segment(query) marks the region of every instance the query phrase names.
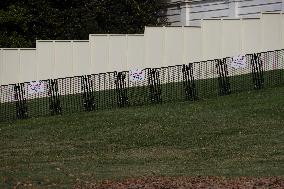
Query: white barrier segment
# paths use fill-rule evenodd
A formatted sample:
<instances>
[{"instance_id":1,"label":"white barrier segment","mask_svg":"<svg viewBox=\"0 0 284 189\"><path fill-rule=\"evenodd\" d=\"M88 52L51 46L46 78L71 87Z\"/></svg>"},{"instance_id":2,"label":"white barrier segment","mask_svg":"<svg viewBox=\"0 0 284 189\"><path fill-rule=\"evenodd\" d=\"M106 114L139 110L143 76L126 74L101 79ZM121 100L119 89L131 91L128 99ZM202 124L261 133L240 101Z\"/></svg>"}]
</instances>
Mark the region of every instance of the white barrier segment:
<instances>
[{"instance_id":1,"label":"white barrier segment","mask_svg":"<svg viewBox=\"0 0 284 189\"><path fill-rule=\"evenodd\" d=\"M6 54L6 50L1 49L0 58L0 84L5 84L21 82L25 82L29 80L40 80L52 78L98 73L102 73L116 70L120 71L140 68L153 67L159 67L199 61L220 58L227 56L237 55L238 50L241 45L241 54L245 54L284 48L284 14L263 14L261 19L242 19L240 27L238 21L232 20L206 20L202 21L203 28L185 27L180 32L180 28L162 27L146 27L145 32L145 36L141 35L127 35L125 40L116 36L104 35L90 35L90 42L73 42L73 46L68 44L62 47L58 44L63 42L44 40L37 41L36 56L33 51L25 50L21 50L12 57ZM10 73L6 70L17 70ZM238 38L241 32L241 38L239 42ZM13 51L19 49L10 50L11 55ZM33 56L37 58L33 62Z\"/></svg>"},{"instance_id":2,"label":"white barrier segment","mask_svg":"<svg viewBox=\"0 0 284 189\"><path fill-rule=\"evenodd\" d=\"M36 42L37 50L37 74L37 80L56 79L55 72L55 47L55 42L53 41L45 40L47 41L41 40Z\"/></svg>"},{"instance_id":3,"label":"white barrier segment","mask_svg":"<svg viewBox=\"0 0 284 189\"><path fill-rule=\"evenodd\" d=\"M73 71L73 48L72 41L61 41L57 40L59 41L55 41L55 77L59 78L70 77L74 76Z\"/></svg>"},{"instance_id":4,"label":"white barrier segment","mask_svg":"<svg viewBox=\"0 0 284 189\"><path fill-rule=\"evenodd\" d=\"M91 67L91 61L90 56L91 58L90 44L88 40L76 40L78 41L73 41L73 60L74 76L88 75L93 74Z\"/></svg>"},{"instance_id":5,"label":"white barrier segment","mask_svg":"<svg viewBox=\"0 0 284 189\"><path fill-rule=\"evenodd\" d=\"M28 49L20 49L20 80L21 82L25 82L36 81L37 79L37 72L36 55L36 49L30 49L26 48Z\"/></svg>"},{"instance_id":6,"label":"white barrier segment","mask_svg":"<svg viewBox=\"0 0 284 189\"><path fill-rule=\"evenodd\" d=\"M283 49L284 49L284 13L282 12L280 16L281 18L280 17L281 21L281 44L280 48ZM284 9L284 6L283 7Z\"/></svg>"},{"instance_id":7,"label":"white barrier segment","mask_svg":"<svg viewBox=\"0 0 284 189\"><path fill-rule=\"evenodd\" d=\"M145 46L145 64L146 68L156 68L165 66L164 62L165 50L165 33L166 27L146 27L145 30L145 41L146 39Z\"/></svg>"},{"instance_id":8,"label":"white barrier segment","mask_svg":"<svg viewBox=\"0 0 284 189\"><path fill-rule=\"evenodd\" d=\"M166 27L165 34L165 51L164 56L165 61L163 66L168 66L181 65L183 62L184 42L183 27Z\"/></svg>"},{"instance_id":9,"label":"white barrier segment","mask_svg":"<svg viewBox=\"0 0 284 189\"><path fill-rule=\"evenodd\" d=\"M145 67L144 63L145 51L145 39L144 35L128 35L127 39L127 70L140 69L144 69Z\"/></svg>"},{"instance_id":10,"label":"white barrier segment","mask_svg":"<svg viewBox=\"0 0 284 189\"><path fill-rule=\"evenodd\" d=\"M207 19L201 21L202 35L202 48L203 60L210 60L215 59L222 58L221 54L222 34L222 23L220 19Z\"/></svg>"},{"instance_id":11,"label":"white barrier segment","mask_svg":"<svg viewBox=\"0 0 284 189\"><path fill-rule=\"evenodd\" d=\"M127 70L127 64L126 66L127 56L126 52L127 50L127 35L122 35L116 34L118 35L109 35L109 66L108 71L110 72L117 71L119 72Z\"/></svg>"},{"instance_id":12,"label":"white barrier segment","mask_svg":"<svg viewBox=\"0 0 284 189\"><path fill-rule=\"evenodd\" d=\"M18 83L20 82L20 62L19 49L14 49L10 48L12 49L3 49L4 63L3 73L2 78L3 76L3 83L4 85Z\"/></svg>"},{"instance_id":13,"label":"white barrier segment","mask_svg":"<svg viewBox=\"0 0 284 189\"><path fill-rule=\"evenodd\" d=\"M90 57L90 72L94 74L96 73L95 70L94 65L93 61L94 62L93 58L94 59L93 53L94 49L93 50L94 46L94 38L90 33L89 35L89 43L90 51L89 49Z\"/></svg>"},{"instance_id":14,"label":"white barrier segment","mask_svg":"<svg viewBox=\"0 0 284 189\"><path fill-rule=\"evenodd\" d=\"M0 49L0 85L3 85L3 81L4 67L4 60L3 49Z\"/></svg>"},{"instance_id":15,"label":"white barrier segment","mask_svg":"<svg viewBox=\"0 0 284 189\"><path fill-rule=\"evenodd\" d=\"M280 17L281 17L281 49L284 49L284 13L282 13ZM284 9L284 6L283 7Z\"/></svg>"},{"instance_id":16,"label":"white barrier segment","mask_svg":"<svg viewBox=\"0 0 284 189\"><path fill-rule=\"evenodd\" d=\"M199 27L184 27L183 30L184 30L183 35L184 33L184 41L183 46L184 44L183 60L183 64L186 64L194 62L198 62L202 60L202 43L201 36L202 38L201 32L201 28Z\"/></svg>"},{"instance_id":17,"label":"white barrier segment","mask_svg":"<svg viewBox=\"0 0 284 189\"><path fill-rule=\"evenodd\" d=\"M223 19L222 22L222 46L221 44L222 52L222 57L231 57L239 55L242 53L241 50L241 26L242 28L241 20L237 19Z\"/></svg>"},{"instance_id":18,"label":"white barrier segment","mask_svg":"<svg viewBox=\"0 0 284 189\"><path fill-rule=\"evenodd\" d=\"M104 73L109 71L109 35L103 35L105 34L99 35L92 35L94 34L90 35L91 54L91 56L92 72L97 74L98 73Z\"/></svg>"},{"instance_id":19,"label":"white barrier segment","mask_svg":"<svg viewBox=\"0 0 284 189\"><path fill-rule=\"evenodd\" d=\"M242 19L242 54L247 54L259 52L261 51L261 20L252 18L253 19Z\"/></svg>"},{"instance_id":20,"label":"white barrier segment","mask_svg":"<svg viewBox=\"0 0 284 189\"><path fill-rule=\"evenodd\" d=\"M268 13L270 14L264 13L266 14L262 14L261 20L262 28L262 47L261 52L268 51L279 49L281 49L281 14L279 14L273 13L275 14Z\"/></svg>"}]
</instances>

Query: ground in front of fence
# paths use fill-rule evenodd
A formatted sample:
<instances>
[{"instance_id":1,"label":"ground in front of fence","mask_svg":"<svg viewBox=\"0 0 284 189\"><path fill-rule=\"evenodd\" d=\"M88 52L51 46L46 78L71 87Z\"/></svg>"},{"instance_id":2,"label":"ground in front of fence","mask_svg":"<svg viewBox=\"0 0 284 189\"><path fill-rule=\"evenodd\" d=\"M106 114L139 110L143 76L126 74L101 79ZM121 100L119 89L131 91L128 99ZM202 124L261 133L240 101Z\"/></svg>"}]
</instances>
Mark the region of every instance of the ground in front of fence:
<instances>
[{"instance_id":1,"label":"ground in front of fence","mask_svg":"<svg viewBox=\"0 0 284 189\"><path fill-rule=\"evenodd\" d=\"M284 158L284 135L283 131L284 119L284 87L279 87L234 94L204 101L162 104L150 106L134 107L68 115L20 120L9 123L0 123L0 162L0 188L10 188L14 186L36 188L70 188L77 183L96 183L107 179L116 180L141 177L182 176L205 176L212 175L216 176L235 177L243 176L258 177L283 176L284 172L283 162Z\"/></svg>"},{"instance_id":2,"label":"ground in front of fence","mask_svg":"<svg viewBox=\"0 0 284 189\"><path fill-rule=\"evenodd\" d=\"M238 178L234 178L214 177L209 177L152 177L133 179L128 179L121 181L117 182L109 181L105 181L102 183L87 183L79 182L75 185L74 189L213 189L246 189L250 188L252 189L261 188L280 189L284 188L284 178L279 177L257 178L242 177Z\"/></svg>"}]
</instances>

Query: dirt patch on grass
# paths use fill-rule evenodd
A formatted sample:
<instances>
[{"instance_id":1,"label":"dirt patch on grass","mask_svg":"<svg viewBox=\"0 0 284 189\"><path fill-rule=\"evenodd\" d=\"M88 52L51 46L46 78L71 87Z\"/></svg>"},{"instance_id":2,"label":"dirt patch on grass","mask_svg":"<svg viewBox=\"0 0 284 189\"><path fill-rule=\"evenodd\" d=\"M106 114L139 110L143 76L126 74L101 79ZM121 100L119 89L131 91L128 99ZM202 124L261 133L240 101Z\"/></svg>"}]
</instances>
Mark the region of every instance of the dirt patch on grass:
<instances>
[{"instance_id":1,"label":"dirt patch on grass","mask_svg":"<svg viewBox=\"0 0 284 189\"><path fill-rule=\"evenodd\" d=\"M232 179L220 177L180 177L176 178L164 177L159 178L151 178L129 179L121 181L105 181L101 183L86 183L78 182L74 187L74 189L202 189L225 189L229 188L234 189L267 189L265 188L274 189L284 189L284 177L256 178L240 177L242 178L232 178Z\"/></svg>"}]
</instances>

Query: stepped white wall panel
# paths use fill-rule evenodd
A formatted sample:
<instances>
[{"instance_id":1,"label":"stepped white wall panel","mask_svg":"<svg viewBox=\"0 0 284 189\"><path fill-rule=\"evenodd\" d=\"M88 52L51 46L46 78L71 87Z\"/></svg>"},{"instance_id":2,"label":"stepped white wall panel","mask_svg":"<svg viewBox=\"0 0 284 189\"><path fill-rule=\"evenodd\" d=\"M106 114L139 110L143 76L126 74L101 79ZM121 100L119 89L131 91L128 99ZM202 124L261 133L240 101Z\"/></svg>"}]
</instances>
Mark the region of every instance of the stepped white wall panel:
<instances>
[{"instance_id":1,"label":"stepped white wall panel","mask_svg":"<svg viewBox=\"0 0 284 189\"><path fill-rule=\"evenodd\" d=\"M127 51L127 68L128 70L137 69L144 69L145 67L145 40L144 35L128 35Z\"/></svg>"},{"instance_id":2,"label":"stepped white wall panel","mask_svg":"<svg viewBox=\"0 0 284 189\"><path fill-rule=\"evenodd\" d=\"M109 36L107 35L92 35L90 36L91 54L91 59L92 69L93 73L102 73L110 71L109 66Z\"/></svg>"},{"instance_id":3,"label":"stepped white wall panel","mask_svg":"<svg viewBox=\"0 0 284 189\"><path fill-rule=\"evenodd\" d=\"M222 40L221 45L222 52L221 57L230 57L241 54L241 20L223 20L222 23Z\"/></svg>"},{"instance_id":4,"label":"stepped white wall panel","mask_svg":"<svg viewBox=\"0 0 284 189\"><path fill-rule=\"evenodd\" d=\"M221 20L203 20L201 24L202 36L202 48L203 60L210 60L219 58L223 57L221 55L222 33L222 24Z\"/></svg>"},{"instance_id":5,"label":"stepped white wall panel","mask_svg":"<svg viewBox=\"0 0 284 189\"><path fill-rule=\"evenodd\" d=\"M261 19L262 27L262 49L260 50L264 51L267 51L277 49L281 49L281 18L280 14L263 14Z\"/></svg>"},{"instance_id":6,"label":"stepped white wall panel","mask_svg":"<svg viewBox=\"0 0 284 189\"><path fill-rule=\"evenodd\" d=\"M4 57L3 53L4 53L3 49L0 49L0 85L1 85L5 84L3 83L4 75L3 76L4 72Z\"/></svg>"},{"instance_id":7,"label":"stepped white wall panel","mask_svg":"<svg viewBox=\"0 0 284 189\"><path fill-rule=\"evenodd\" d=\"M25 82L37 80L37 72L36 53L36 49L20 49L19 56L20 54L20 82Z\"/></svg>"},{"instance_id":8,"label":"stepped white wall panel","mask_svg":"<svg viewBox=\"0 0 284 189\"><path fill-rule=\"evenodd\" d=\"M146 27L145 30L145 57L145 64L146 68L151 68L167 66L165 64L164 58L165 56L165 32L166 28L162 27Z\"/></svg>"},{"instance_id":9,"label":"stepped white wall panel","mask_svg":"<svg viewBox=\"0 0 284 189\"><path fill-rule=\"evenodd\" d=\"M74 76L73 69L73 49L72 42L70 41L55 41L54 52L55 50L55 69L54 67L55 77L58 78L65 77L69 77Z\"/></svg>"},{"instance_id":10,"label":"stepped white wall panel","mask_svg":"<svg viewBox=\"0 0 284 189\"><path fill-rule=\"evenodd\" d=\"M165 34L165 49L164 60L165 58L164 66L168 66L181 65L183 62L184 44L183 46L184 42L183 28L181 27L170 27L166 29Z\"/></svg>"},{"instance_id":11,"label":"stepped white wall panel","mask_svg":"<svg viewBox=\"0 0 284 189\"><path fill-rule=\"evenodd\" d=\"M199 27L184 27L184 53L183 64L187 64L191 62L197 62L202 60L202 37L201 28Z\"/></svg>"},{"instance_id":12,"label":"stepped white wall panel","mask_svg":"<svg viewBox=\"0 0 284 189\"><path fill-rule=\"evenodd\" d=\"M52 79L56 78L54 73L55 65L55 48L54 50L55 42L53 41L37 41L37 80L41 80Z\"/></svg>"},{"instance_id":13,"label":"stepped white wall panel","mask_svg":"<svg viewBox=\"0 0 284 189\"><path fill-rule=\"evenodd\" d=\"M3 49L3 58L4 60L2 76L3 78L3 84L9 84L18 83L20 80L20 61L19 50L17 49Z\"/></svg>"},{"instance_id":14,"label":"stepped white wall panel","mask_svg":"<svg viewBox=\"0 0 284 189\"><path fill-rule=\"evenodd\" d=\"M261 20L259 19L243 19L242 22L242 54L246 54L258 52L261 52L261 44L262 46L261 39Z\"/></svg>"},{"instance_id":15,"label":"stepped white wall panel","mask_svg":"<svg viewBox=\"0 0 284 189\"><path fill-rule=\"evenodd\" d=\"M74 75L77 76L93 74L91 68L92 68L91 63L91 57L90 45L89 41L73 41L73 63Z\"/></svg>"},{"instance_id":16,"label":"stepped white wall panel","mask_svg":"<svg viewBox=\"0 0 284 189\"><path fill-rule=\"evenodd\" d=\"M107 34L95 35L90 35L90 41L66 41L38 40L36 49L0 49L0 85L38 80L42 80L72 76L76 76L117 71L123 71L135 69L154 68L185 64L192 62L204 61L226 57L231 57L240 54L245 54L282 49L284 48L284 14L262 14L261 19L223 20L202 20L202 27L145 27L145 35L111 35ZM203 68L206 70L199 70L202 78L213 68ZM277 57L271 57L278 61Z\"/></svg>"},{"instance_id":17,"label":"stepped white wall panel","mask_svg":"<svg viewBox=\"0 0 284 189\"><path fill-rule=\"evenodd\" d=\"M127 70L126 59L127 61L127 39L126 35L110 35L109 38L109 72L113 71L117 71L119 72Z\"/></svg>"},{"instance_id":18,"label":"stepped white wall panel","mask_svg":"<svg viewBox=\"0 0 284 189\"><path fill-rule=\"evenodd\" d=\"M282 13L281 16L281 49L284 49L284 13Z\"/></svg>"}]
</instances>

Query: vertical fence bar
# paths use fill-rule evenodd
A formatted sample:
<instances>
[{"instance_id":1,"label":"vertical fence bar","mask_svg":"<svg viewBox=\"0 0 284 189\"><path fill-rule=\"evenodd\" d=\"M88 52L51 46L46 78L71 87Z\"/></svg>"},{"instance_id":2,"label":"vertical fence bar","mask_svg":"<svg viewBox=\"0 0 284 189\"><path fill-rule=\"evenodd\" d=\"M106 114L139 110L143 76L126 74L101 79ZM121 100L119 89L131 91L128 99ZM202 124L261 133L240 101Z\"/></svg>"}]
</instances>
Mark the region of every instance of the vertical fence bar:
<instances>
[{"instance_id":1,"label":"vertical fence bar","mask_svg":"<svg viewBox=\"0 0 284 189\"><path fill-rule=\"evenodd\" d=\"M116 89L117 103L118 107L124 107L129 105L128 93L127 91L126 74L123 72L115 72L115 83Z\"/></svg>"},{"instance_id":2,"label":"vertical fence bar","mask_svg":"<svg viewBox=\"0 0 284 189\"><path fill-rule=\"evenodd\" d=\"M183 65L182 69L183 77L183 85L185 93L185 98L186 100L190 100L192 101L197 100L197 94L195 80L193 73L193 64L189 64L187 65Z\"/></svg>"},{"instance_id":3,"label":"vertical fence bar","mask_svg":"<svg viewBox=\"0 0 284 189\"><path fill-rule=\"evenodd\" d=\"M225 59L220 59L216 60L216 66L218 77L219 91L219 95L227 95L231 93L230 81L229 80L228 68L226 63L226 59L224 58Z\"/></svg>"},{"instance_id":4,"label":"vertical fence bar","mask_svg":"<svg viewBox=\"0 0 284 189\"><path fill-rule=\"evenodd\" d=\"M85 111L93 111L95 108L95 100L93 84L91 80L91 75L84 75L86 76L81 76L81 86L83 102L83 105L85 109Z\"/></svg>"},{"instance_id":5,"label":"vertical fence bar","mask_svg":"<svg viewBox=\"0 0 284 189\"><path fill-rule=\"evenodd\" d=\"M148 69L148 83L150 91L150 99L152 103L161 103L162 101L161 94L161 90L160 73L160 69L154 68L156 69Z\"/></svg>"},{"instance_id":6,"label":"vertical fence bar","mask_svg":"<svg viewBox=\"0 0 284 189\"><path fill-rule=\"evenodd\" d=\"M264 87L264 83L263 70L263 63L260 57L261 57L261 54L259 53L257 54L253 54L251 60L252 71L254 87L256 89L260 89Z\"/></svg>"},{"instance_id":7,"label":"vertical fence bar","mask_svg":"<svg viewBox=\"0 0 284 189\"><path fill-rule=\"evenodd\" d=\"M19 83L14 86L14 96L16 103L16 117L19 119L23 119L28 117L28 113L27 100L25 96L25 88L24 90L25 84L23 83Z\"/></svg>"},{"instance_id":8,"label":"vertical fence bar","mask_svg":"<svg viewBox=\"0 0 284 189\"><path fill-rule=\"evenodd\" d=\"M49 98L49 107L51 115L55 115L60 114L62 113L62 109L60 100L59 96L60 96L58 88L58 80L56 79L51 79L49 80L48 81Z\"/></svg>"}]
</instances>

